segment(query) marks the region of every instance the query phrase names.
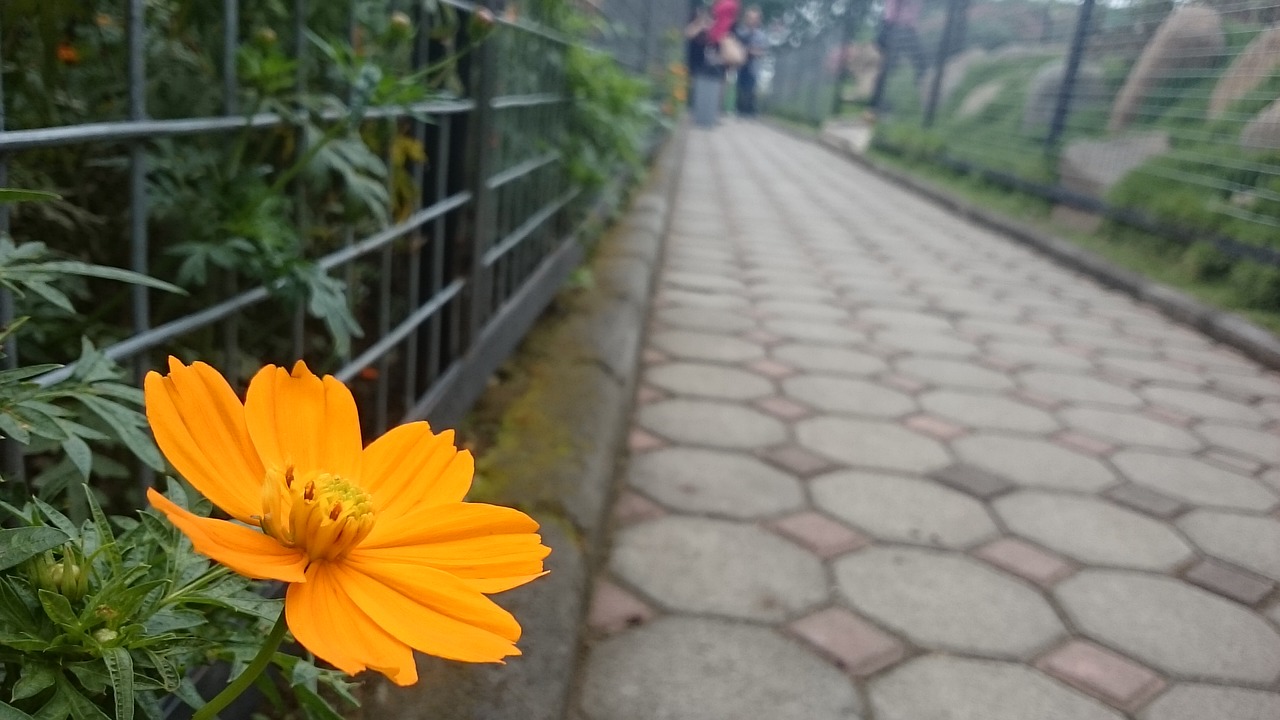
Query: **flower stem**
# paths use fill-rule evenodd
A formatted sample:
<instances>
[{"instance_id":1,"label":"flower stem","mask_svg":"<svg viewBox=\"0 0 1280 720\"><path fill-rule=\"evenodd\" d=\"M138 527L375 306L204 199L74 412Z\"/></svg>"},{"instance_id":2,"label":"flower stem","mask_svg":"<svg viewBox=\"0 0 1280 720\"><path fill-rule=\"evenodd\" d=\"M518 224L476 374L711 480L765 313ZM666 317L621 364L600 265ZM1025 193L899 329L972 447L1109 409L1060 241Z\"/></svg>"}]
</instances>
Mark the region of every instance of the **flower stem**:
<instances>
[{"instance_id":1,"label":"flower stem","mask_svg":"<svg viewBox=\"0 0 1280 720\"><path fill-rule=\"evenodd\" d=\"M223 690L205 705L194 712L191 720L211 720L216 717L218 712L224 709L250 686L267 667L282 641L287 629L284 608L281 613L260 650L245 670Z\"/></svg>"}]
</instances>

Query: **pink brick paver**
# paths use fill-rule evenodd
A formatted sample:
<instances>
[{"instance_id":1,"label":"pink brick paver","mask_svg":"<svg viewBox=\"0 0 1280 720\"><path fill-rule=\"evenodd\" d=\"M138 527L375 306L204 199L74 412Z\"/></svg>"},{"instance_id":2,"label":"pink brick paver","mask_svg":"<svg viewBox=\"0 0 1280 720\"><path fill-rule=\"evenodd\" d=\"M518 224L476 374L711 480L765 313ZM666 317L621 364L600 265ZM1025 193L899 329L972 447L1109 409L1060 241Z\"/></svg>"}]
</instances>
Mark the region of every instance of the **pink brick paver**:
<instances>
[{"instance_id":1,"label":"pink brick paver","mask_svg":"<svg viewBox=\"0 0 1280 720\"><path fill-rule=\"evenodd\" d=\"M618 466L613 514L603 531L581 527L582 550L600 563L585 619L588 631L569 717L579 720L693 720L757 718L776 720L981 718L985 720L1165 720L1176 693L1217 693L1236 702L1280 703L1280 570L1265 549L1280 532L1280 457L1252 449L1280 430L1277 377L1133 301L830 153L756 123L726 121L721 127L688 135L660 271L672 281L661 302L666 351L651 342L641 349L644 364L669 363L679 344L696 350L698 372L758 387L709 397L695 382L668 391L642 381ZM936 396L962 399L966 425L935 409ZM1237 708L1222 700L1223 720Z\"/></svg>"}]
</instances>

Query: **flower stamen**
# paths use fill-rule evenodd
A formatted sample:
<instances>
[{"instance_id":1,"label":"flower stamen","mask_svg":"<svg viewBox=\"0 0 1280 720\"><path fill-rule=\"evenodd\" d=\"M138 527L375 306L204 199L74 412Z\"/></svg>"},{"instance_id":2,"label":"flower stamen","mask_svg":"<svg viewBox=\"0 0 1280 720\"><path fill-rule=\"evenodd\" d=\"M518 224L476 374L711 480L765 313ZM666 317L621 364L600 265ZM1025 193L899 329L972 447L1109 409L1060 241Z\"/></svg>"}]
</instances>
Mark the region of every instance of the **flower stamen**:
<instances>
[{"instance_id":1,"label":"flower stamen","mask_svg":"<svg viewBox=\"0 0 1280 720\"><path fill-rule=\"evenodd\" d=\"M337 476L327 473L317 473L303 483L293 484L294 472L291 466L283 472L268 471L264 484L263 502L264 512L260 524L264 532L285 545L303 550L312 561L340 559L372 530L374 517L372 498L365 490Z\"/></svg>"}]
</instances>

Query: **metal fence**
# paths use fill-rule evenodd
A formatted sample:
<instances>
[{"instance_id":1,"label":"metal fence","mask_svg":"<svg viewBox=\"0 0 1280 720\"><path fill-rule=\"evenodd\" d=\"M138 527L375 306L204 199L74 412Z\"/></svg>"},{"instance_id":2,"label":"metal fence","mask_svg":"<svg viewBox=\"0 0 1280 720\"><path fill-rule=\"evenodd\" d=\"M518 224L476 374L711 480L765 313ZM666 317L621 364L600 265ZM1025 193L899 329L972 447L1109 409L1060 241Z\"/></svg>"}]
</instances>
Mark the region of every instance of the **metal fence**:
<instances>
[{"instance_id":1,"label":"metal fence","mask_svg":"<svg viewBox=\"0 0 1280 720\"><path fill-rule=\"evenodd\" d=\"M566 126L565 39L532 23L498 21L500 27L461 60L459 93L411 105L368 108L363 121L368 128L383 124L393 135L421 143L427 157L404 165L418 191L398 220L362 238L347 230L344 244L317 259L322 272L347 281L352 310L366 332L345 355L336 352L330 336L299 307L280 302L277 288L262 286L230 291L204 308L167 302L158 310L155 291L132 287L126 307L108 317L126 329L104 352L144 373L170 352L180 355L194 346L218 345L221 361L234 382L243 380L241 340L247 329L279 333L297 357L350 383L362 407L366 434L380 433L393 422L424 417L443 423L455 423L481 393L492 371L512 350L584 254L576 237L575 189L568 183L563 152ZM236 50L254 30L242 23L240 0L222 0L224 112L217 116L149 118L146 103L148 87L166 68L147 67L145 50L152 34L147 0L124 0L127 58L126 117L73 125L28 128L0 125L0 182L54 152L93 146L96 157L115 164L128 188L127 255L131 269L147 274L168 249L151 242L149 162L156 143L230 134L247 126L278 133L296 132L285 114L270 111L247 116L237 112ZM412 5L418 32L411 70L434 62L448 49L418 2ZM310 0L294 0L292 34L298 59L319 64L304 40ZM470 2L447 1L462 19L455 32L463 33L475 8ZM14 319L14 297L0 293L0 324ZM22 457L9 447L5 475L20 477ZM0 207L0 228L24 240L23 227L10 227L10 212ZM11 341L5 363L15 367L24 353L22 345ZM69 367L40 378L47 384L70 375ZM308 223L304 202L296 222ZM6 96L0 87L0 112Z\"/></svg>"},{"instance_id":2,"label":"metal fence","mask_svg":"<svg viewBox=\"0 0 1280 720\"><path fill-rule=\"evenodd\" d=\"M942 164L1004 186L1043 197L1059 207L1107 218L1168 238L1212 248L1226 259L1206 264L1205 273L1240 262L1280 267L1280 7L1274 0L1212 0L1206 3L1081 0L1043 2L951 0L943 6L927 6L917 31L930 67L918 78L908 62L898 62L877 113L875 143L880 149ZM798 77L778 76L792 86L775 91L796 96L824 87L825 77L813 67ZM863 36L874 36L874 23L867 23ZM854 45L854 56L871 44Z\"/></svg>"},{"instance_id":3,"label":"metal fence","mask_svg":"<svg viewBox=\"0 0 1280 720\"><path fill-rule=\"evenodd\" d=\"M805 40L776 47L764 63L764 80L762 84L763 104L768 112L797 121L817 125L830 116L838 99L838 91L843 74L843 38L846 31L842 25L833 23L812 37Z\"/></svg>"},{"instance_id":4,"label":"metal fence","mask_svg":"<svg viewBox=\"0 0 1280 720\"><path fill-rule=\"evenodd\" d=\"M682 41L681 33L689 20L691 0L603 0L589 4L595 9L598 21L595 42L615 57L619 63L637 73L651 74L672 60L671 49Z\"/></svg>"}]
</instances>

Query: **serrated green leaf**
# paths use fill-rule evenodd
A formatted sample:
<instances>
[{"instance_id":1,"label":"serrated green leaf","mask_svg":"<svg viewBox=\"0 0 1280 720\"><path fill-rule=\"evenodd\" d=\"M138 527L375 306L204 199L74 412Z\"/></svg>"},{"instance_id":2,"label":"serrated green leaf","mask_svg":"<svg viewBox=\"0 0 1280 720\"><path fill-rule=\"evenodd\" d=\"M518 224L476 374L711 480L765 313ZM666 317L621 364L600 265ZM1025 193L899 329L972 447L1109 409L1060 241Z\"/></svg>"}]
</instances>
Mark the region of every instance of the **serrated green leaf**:
<instances>
[{"instance_id":1,"label":"serrated green leaf","mask_svg":"<svg viewBox=\"0 0 1280 720\"><path fill-rule=\"evenodd\" d=\"M103 650L103 660L110 674L115 703L115 720L133 720L135 709L134 670L132 657L126 648L116 647Z\"/></svg>"},{"instance_id":2,"label":"serrated green leaf","mask_svg":"<svg viewBox=\"0 0 1280 720\"><path fill-rule=\"evenodd\" d=\"M16 701L32 697L53 686L58 678L58 673L48 665L32 662L24 662L21 668L20 676L13 688L11 700Z\"/></svg>"},{"instance_id":3,"label":"serrated green leaf","mask_svg":"<svg viewBox=\"0 0 1280 720\"><path fill-rule=\"evenodd\" d=\"M91 701L78 691L70 682L63 680L59 685L59 695L65 695L71 716L75 720L111 720L108 716Z\"/></svg>"},{"instance_id":4,"label":"serrated green leaf","mask_svg":"<svg viewBox=\"0 0 1280 720\"><path fill-rule=\"evenodd\" d=\"M6 703L0 701L0 720L35 720L32 716Z\"/></svg>"},{"instance_id":5,"label":"serrated green leaf","mask_svg":"<svg viewBox=\"0 0 1280 720\"><path fill-rule=\"evenodd\" d=\"M177 689L182 679L175 664L167 658L155 651L149 649L144 651L152 666L156 671L166 691L172 692Z\"/></svg>"},{"instance_id":6,"label":"serrated green leaf","mask_svg":"<svg viewBox=\"0 0 1280 720\"><path fill-rule=\"evenodd\" d=\"M40 498L34 498L33 501L35 505L46 518L59 529L72 538L79 538L79 528L68 518L60 511Z\"/></svg>"},{"instance_id":7,"label":"serrated green leaf","mask_svg":"<svg viewBox=\"0 0 1280 720\"><path fill-rule=\"evenodd\" d=\"M304 686L295 686L294 691L296 697L310 720L344 720L341 714L337 713L330 705L327 700L314 691Z\"/></svg>"},{"instance_id":8,"label":"serrated green leaf","mask_svg":"<svg viewBox=\"0 0 1280 720\"><path fill-rule=\"evenodd\" d=\"M103 695L112 682L102 662L94 661L69 664L67 667L90 695Z\"/></svg>"},{"instance_id":9,"label":"serrated green leaf","mask_svg":"<svg viewBox=\"0 0 1280 720\"><path fill-rule=\"evenodd\" d=\"M50 527L21 527L23 528L0 529L0 571L17 565L39 554L52 549L68 541L68 535L59 529Z\"/></svg>"},{"instance_id":10,"label":"serrated green leaf","mask_svg":"<svg viewBox=\"0 0 1280 720\"><path fill-rule=\"evenodd\" d=\"M41 588L37 593L40 602L47 616L60 626L69 630L80 631L79 619L74 612L69 600L64 596Z\"/></svg>"}]
</instances>

